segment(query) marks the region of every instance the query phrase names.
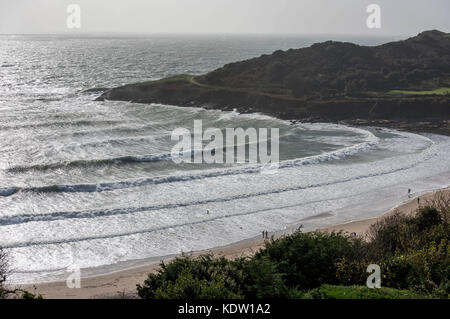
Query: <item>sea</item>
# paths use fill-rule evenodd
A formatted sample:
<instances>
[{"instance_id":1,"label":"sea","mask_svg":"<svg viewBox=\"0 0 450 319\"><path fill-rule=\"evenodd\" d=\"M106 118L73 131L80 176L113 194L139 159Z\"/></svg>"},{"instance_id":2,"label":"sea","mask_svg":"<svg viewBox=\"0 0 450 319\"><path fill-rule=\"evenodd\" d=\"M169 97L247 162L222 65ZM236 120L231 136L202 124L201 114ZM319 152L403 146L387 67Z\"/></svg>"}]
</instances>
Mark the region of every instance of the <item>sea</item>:
<instances>
[{"instance_id":1,"label":"sea","mask_svg":"<svg viewBox=\"0 0 450 319\"><path fill-rule=\"evenodd\" d=\"M450 185L450 141L448 137L430 134L416 134L375 127L354 127L325 123L295 123L261 114L241 114L236 111L207 110L199 107L107 101L94 101L102 93L85 90L96 88L107 88L180 74L203 74L229 63L269 54L280 49L299 48L330 39L353 42L364 45L377 45L397 38L373 38L285 35L185 35L165 34L143 35L0 35L0 246L9 253L12 283L33 283L63 280L69 269L80 268L84 277L108 273L178 254L208 249L258 237L266 230L270 236L290 233L302 226L304 230L376 216L408 199L408 188L413 196ZM170 154L175 143L170 136L176 128L192 129L195 120L202 120L203 128L279 128L279 169L267 175L250 163L176 163Z\"/></svg>"}]
</instances>

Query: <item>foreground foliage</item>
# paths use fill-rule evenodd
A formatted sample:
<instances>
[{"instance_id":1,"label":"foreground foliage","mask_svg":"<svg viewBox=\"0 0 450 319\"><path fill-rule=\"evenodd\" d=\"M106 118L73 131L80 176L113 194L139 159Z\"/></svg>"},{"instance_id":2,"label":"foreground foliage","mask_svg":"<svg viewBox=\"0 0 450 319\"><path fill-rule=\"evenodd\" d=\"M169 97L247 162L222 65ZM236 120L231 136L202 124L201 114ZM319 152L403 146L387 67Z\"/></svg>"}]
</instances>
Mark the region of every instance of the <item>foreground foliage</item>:
<instances>
[{"instance_id":1,"label":"foreground foliage","mask_svg":"<svg viewBox=\"0 0 450 319\"><path fill-rule=\"evenodd\" d=\"M413 216L407 216L397 213L383 219L372 226L367 234L367 240L351 238L342 233L323 233L319 232L303 233L300 229L291 235L267 242L264 248L251 257L232 260L205 255L197 258L182 256L167 264L162 263L159 271L155 274L150 274L145 282L137 287L138 295L142 298L164 298L211 299L238 298L448 298L450 294L450 234L449 223L450 209L449 197L442 197L430 206L423 207ZM366 269L369 264L376 264L380 265L383 289L369 289L364 287L368 276Z\"/></svg>"}]
</instances>

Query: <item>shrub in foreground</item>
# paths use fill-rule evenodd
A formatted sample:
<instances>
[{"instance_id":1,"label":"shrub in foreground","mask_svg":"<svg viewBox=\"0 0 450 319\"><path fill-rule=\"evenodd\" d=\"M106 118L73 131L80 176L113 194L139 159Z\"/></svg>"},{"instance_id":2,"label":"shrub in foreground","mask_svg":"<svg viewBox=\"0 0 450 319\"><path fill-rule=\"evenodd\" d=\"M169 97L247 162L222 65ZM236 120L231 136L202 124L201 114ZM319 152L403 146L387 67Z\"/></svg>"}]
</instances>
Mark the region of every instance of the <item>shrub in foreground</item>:
<instances>
[{"instance_id":1,"label":"shrub in foreground","mask_svg":"<svg viewBox=\"0 0 450 319\"><path fill-rule=\"evenodd\" d=\"M340 279L336 276L338 261L344 258L351 261L358 260L364 255L363 243L359 240L352 240L340 233L323 233L319 232L303 233L299 230L293 234L267 243L264 249L257 253L254 258L257 260L265 257L274 262L276 266L277 271L282 274L283 279L289 287L302 290L314 288L326 283L331 284L340 284Z\"/></svg>"},{"instance_id":2,"label":"shrub in foreground","mask_svg":"<svg viewBox=\"0 0 450 319\"><path fill-rule=\"evenodd\" d=\"M155 274L150 274L143 284L137 286L137 291L140 298L169 298L176 295L180 298L201 299L204 295L205 291L215 291L214 296L209 296L212 298L217 295L224 294L228 294L239 298L239 285L243 280L242 269L239 268L239 261L232 262L224 258L213 258L212 255L204 255L197 258L192 258L185 256L179 257L168 264L161 262L159 271ZM185 295L185 297L180 296Z\"/></svg>"},{"instance_id":3,"label":"shrub in foreground","mask_svg":"<svg viewBox=\"0 0 450 319\"><path fill-rule=\"evenodd\" d=\"M150 274L145 282L137 287L138 295L142 298L184 298L191 299L232 298L411 298L448 298L450 294L450 252L449 201L440 199L434 207L425 207L420 209L414 217L395 214L383 219L371 227L367 235L368 241L351 238L341 233L323 233L319 232L303 233L300 229L291 235L266 242L265 247L252 257L229 260L208 255L195 258L183 256L167 264L161 263L161 269L155 274ZM368 264L378 264L381 269L382 289L370 289L363 287L369 275L366 271Z\"/></svg>"},{"instance_id":4,"label":"shrub in foreground","mask_svg":"<svg viewBox=\"0 0 450 319\"><path fill-rule=\"evenodd\" d=\"M265 248L260 251L252 258L242 258L231 261L224 258L214 258L210 255L201 256L197 258L182 256L167 264L162 263L159 271L155 274L150 274L143 284L137 286L138 295L142 298L185 298L189 299L218 298L274 298L293 298L301 296L301 291L317 287L325 283L339 283L340 279L336 275L338 261L345 257L353 261L359 254L362 243L356 240L352 240L342 234L304 233L299 230L293 234L280 239L267 242Z\"/></svg>"}]
</instances>

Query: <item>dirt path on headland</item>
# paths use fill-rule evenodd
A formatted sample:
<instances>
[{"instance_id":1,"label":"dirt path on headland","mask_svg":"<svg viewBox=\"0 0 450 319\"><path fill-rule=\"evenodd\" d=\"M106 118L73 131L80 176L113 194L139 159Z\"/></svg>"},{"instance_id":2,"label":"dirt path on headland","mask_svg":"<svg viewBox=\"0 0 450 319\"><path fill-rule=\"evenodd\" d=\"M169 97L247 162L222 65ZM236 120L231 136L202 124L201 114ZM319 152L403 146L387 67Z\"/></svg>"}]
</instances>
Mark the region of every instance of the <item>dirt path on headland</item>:
<instances>
[{"instance_id":1,"label":"dirt path on headland","mask_svg":"<svg viewBox=\"0 0 450 319\"><path fill-rule=\"evenodd\" d=\"M69 289L65 282L44 283L33 286L27 286L21 287L29 291L40 293L45 299L62 298L64 299L69 298L81 299L92 298L110 298L135 297L136 289L136 284L141 283L146 279L148 273L156 272L159 267L159 263L154 263L148 265L129 269L105 275L81 279L81 288L77 289ZM416 197L386 212L378 217L320 228L323 231L342 231L350 233L354 232L360 236L364 234L372 224L381 218L396 211L408 214L414 213L419 207L418 201ZM230 259L245 256L250 256L264 246L264 241L261 239L255 239L199 252L192 253L192 257L207 253L211 253L217 256L224 256ZM426 205L427 201L433 198L436 192L432 192L427 194L420 196L420 205ZM450 189L444 189L445 194L450 194ZM164 261L171 260L169 258Z\"/></svg>"}]
</instances>

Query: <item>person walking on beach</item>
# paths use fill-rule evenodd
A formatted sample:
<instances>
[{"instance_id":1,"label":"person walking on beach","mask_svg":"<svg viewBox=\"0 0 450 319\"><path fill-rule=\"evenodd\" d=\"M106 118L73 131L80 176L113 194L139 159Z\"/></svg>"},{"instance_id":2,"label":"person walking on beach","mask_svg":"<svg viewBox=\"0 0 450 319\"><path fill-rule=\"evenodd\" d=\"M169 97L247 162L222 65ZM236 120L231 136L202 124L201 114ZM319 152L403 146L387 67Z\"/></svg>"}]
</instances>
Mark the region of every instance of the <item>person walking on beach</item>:
<instances>
[{"instance_id":1,"label":"person walking on beach","mask_svg":"<svg viewBox=\"0 0 450 319\"><path fill-rule=\"evenodd\" d=\"M408 189L408 198L410 198L411 194L411 189Z\"/></svg>"},{"instance_id":2,"label":"person walking on beach","mask_svg":"<svg viewBox=\"0 0 450 319\"><path fill-rule=\"evenodd\" d=\"M262 233L262 237L264 240L265 236L265 231L263 229Z\"/></svg>"}]
</instances>

